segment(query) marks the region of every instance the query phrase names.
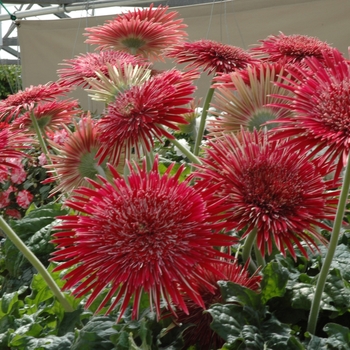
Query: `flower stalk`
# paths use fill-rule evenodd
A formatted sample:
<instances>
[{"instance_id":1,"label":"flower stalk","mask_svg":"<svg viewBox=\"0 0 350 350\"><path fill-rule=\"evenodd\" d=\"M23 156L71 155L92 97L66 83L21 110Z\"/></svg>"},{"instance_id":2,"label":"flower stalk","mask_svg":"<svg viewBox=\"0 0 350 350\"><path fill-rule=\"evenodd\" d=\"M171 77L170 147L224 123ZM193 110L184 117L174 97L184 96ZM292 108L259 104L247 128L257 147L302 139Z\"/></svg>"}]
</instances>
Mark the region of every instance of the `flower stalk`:
<instances>
[{"instance_id":1,"label":"flower stalk","mask_svg":"<svg viewBox=\"0 0 350 350\"><path fill-rule=\"evenodd\" d=\"M25 257L36 269L43 278L47 285L51 290L56 298L57 298L63 307L66 312L73 312L74 310L58 286L44 266L40 261L30 250L12 229L7 223L1 215L0 217L0 228Z\"/></svg>"},{"instance_id":2,"label":"flower stalk","mask_svg":"<svg viewBox=\"0 0 350 350\"><path fill-rule=\"evenodd\" d=\"M46 145L46 143L44 139L40 128L36 118L33 112L30 112L30 117L36 134L42 151L45 155L47 159L48 164L50 164L52 163L50 158L48 149Z\"/></svg>"},{"instance_id":3,"label":"flower stalk","mask_svg":"<svg viewBox=\"0 0 350 350\"><path fill-rule=\"evenodd\" d=\"M322 296L330 267L337 247L345 210L347 202L350 185L350 171L349 156L348 161L344 175L343 180L341 192L337 209L336 215L332 232L327 252L317 280L316 288L309 315L307 331L312 334L315 334Z\"/></svg>"},{"instance_id":4,"label":"flower stalk","mask_svg":"<svg viewBox=\"0 0 350 350\"><path fill-rule=\"evenodd\" d=\"M190 151L179 142L178 141L177 139L169 139L171 138L167 139L180 150L192 163L197 164L202 164L200 160L196 156L195 154Z\"/></svg>"},{"instance_id":5,"label":"flower stalk","mask_svg":"<svg viewBox=\"0 0 350 350\"><path fill-rule=\"evenodd\" d=\"M244 263L250 262L249 263L249 268L251 272L255 272L257 269L257 267L251 258L251 251L257 236L257 230L255 227L247 236L244 243L242 251L242 259Z\"/></svg>"},{"instance_id":6,"label":"flower stalk","mask_svg":"<svg viewBox=\"0 0 350 350\"><path fill-rule=\"evenodd\" d=\"M206 120L208 113L209 106L213 96L214 92L214 88L210 87L208 90L206 98L204 102L203 108L202 112L199 126L195 141L194 150L193 152L196 157L199 153L199 149L203 138L206 121Z\"/></svg>"}]
</instances>

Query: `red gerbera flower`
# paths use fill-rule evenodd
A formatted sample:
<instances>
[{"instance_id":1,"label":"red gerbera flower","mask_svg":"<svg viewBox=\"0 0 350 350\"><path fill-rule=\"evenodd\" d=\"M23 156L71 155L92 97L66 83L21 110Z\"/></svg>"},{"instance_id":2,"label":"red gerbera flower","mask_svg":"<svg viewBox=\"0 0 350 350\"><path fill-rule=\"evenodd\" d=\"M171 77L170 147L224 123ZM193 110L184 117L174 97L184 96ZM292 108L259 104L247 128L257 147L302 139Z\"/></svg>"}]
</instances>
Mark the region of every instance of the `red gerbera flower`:
<instances>
[{"instance_id":1,"label":"red gerbera flower","mask_svg":"<svg viewBox=\"0 0 350 350\"><path fill-rule=\"evenodd\" d=\"M298 149L312 150L310 157L320 152L324 153L322 160L332 163L338 158L338 164L335 175L336 180L347 162L350 146L350 65L340 52L334 49L331 59L328 54L324 52L324 58L327 68L318 60L314 58L305 59L305 63L308 68L308 72L302 69L288 69L295 80L281 86L292 92L294 96L278 96L287 102L283 104L277 105L292 110L296 113L293 117L277 120L283 124L273 129L277 132L275 138L282 138L291 137L290 142Z\"/></svg>"},{"instance_id":2,"label":"red gerbera flower","mask_svg":"<svg viewBox=\"0 0 350 350\"><path fill-rule=\"evenodd\" d=\"M31 129L32 123L30 113L33 113L37 121L39 126L43 132L52 132L62 127L62 124L66 125L71 124L74 116L82 111L78 110L79 105L78 101L74 100L65 100L61 101L55 100L44 103L38 103L30 112L26 112L21 116L15 119L12 123L12 128L25 129Z\"/></svg>"},{"instance_id":3,"label":"red gerbera flower","mask_svg":"<svg viewBox=\"0 0 350 350\"><path fill-rule=\"evenodd\" d=\"M210 271L217 275L223 276L212 264L219 256L228 257L212 246L229 246L237 240L233 237L217 233L225 227L217 202L207 205L212 194L202 188L190 186L189 181L178 182L183 166L171 177L172 165L162 177L158 171L158 161L156 160L151 171L147 173L145 162L142 168L129 166L130 175L124 180L111 166L110 170L114 178L111 182L101 178L102 185L90 180L93 189L81 188L76 191L71 200L66 201L65 205L82 213L82 215L68 215L59 218L64 222L56 228L63 231L55 234L54 243L58 244L53 261L66 261L55 269L60 270L75 267L65 275L65 289L73 288L73 293L78 297L92 292L87 301L88 308L105 287L110 289L99 307L98 312L115 296L107 311L107 314L121 302L119 320L132 299L133 305L132 317L137 318L141 294L145 291L149 295L150 305L155 307L156 315L160 316L161 298L173 313L174 305L188 313L183 293L179 291L179 286L193 301L203 307L205 306L196 288L202 279L196 271L195 266ZM207 283L208 288L215 289Z\"/></svg>"},{"instance_id":4,"label":"red gerbera flower","mask_svg":"<svg viewBox=\"0 0 350 350\"><path fill-rule=\"evenodd\" d=\"M189 124L182 115L191 111L183 106L194 100L192 94L195 89L192 81L197 77L197 73L192 71L184 73L176 70L170 70L155 76L141 85L135 86L117 96L115 102L109 104L107 114L100 119L98 124L100 139L102 146L98 154L103 160L107 154L110 155L112 163L117 163L121 152L124 150L128 160L132 152L134 146L139 156L139 144L145 153L153 146L153 136L159 139L163 136L170 138L174 138L164 127L178 130L177 124Z\"/></svg>"},{"instance_id":5,"label":"red gerbera flower","mask_svg":"<svg viewBox=\"0 0 350 350\"><path fill-rule=\"evenodd\" d=\"M0 102L0 119L8 121L16 117L23 112L31 110L35 105L36 103L44 101L50 101L58 96L70 91L69 87L59 83L53 82L55 83L48 83L44 85L31 86L23 91L21 90L14 94L9 96L5 99Z\"/></svg>"},{"instance_id":6,"label":"red gerbera flower","mask_svg":"<svg viewBox=\"0 0 350 350\"><path fill-rule=\"evenodd\" d=\"M219 73L217 72L227 73L246 68L248 65L257 63L259 61L251 57L249 53L240 48L222 43L204 39L199 41L182 43L172 48L167 55L169 57L175 58L178 63L192 62L186 67L196 67L201 68L209 74L213 72Z\"/></svg>"},{"instance_id":7,"label":"red gerbera flower","mask_svg":"<svg viewBox=\"0 0 350 350\"><path fill-rule=\"evenodd\" d=\"M243 230L243 238L256 229L257 234L257 245L264 257L266 244L268 254L272 254L274 244L283 255L286 255L286 246L293 258L297 257L293 246L294 242L306 257L307 253L301 242L302 240L312 249L317 246L317 241L326 242L322 235L318 232L318 228L330 230L322 221L326 219L333 220L336 208L338 191L331 191L334 187L333 181L323 180L328 173L328 166L320 166L316 160L310 161L306 152L296 152L286 145L286 141L270 141L267 135L256 131L251 133L243 130L238 136L226 134L221 138L210 140L202 166L197 166L201 169L196 174L202 182L218 186L216 190L218 197L225 199L226 205L230 205L230 216L227 220L233 223L237 231Z\"/></svg>"},{"instance_id":8,"label":"red gerbera flower","mask_svg":"<svg viewBox=\"0 0 350 350\"><path fill-rule=\"evenodd\" d=\"M182 41L187 33L181 29L188 27L182 23L183 19L175 19L178 14L176 11L167 12L168 8L160 6L154 10L152 5L147 9L137 9L131 12L119 15L115 19L107 21L104 25L90 28L86 28L88 38L85 43L98 45L98 49L113 49L117 51L125 51L135 55L140 55L155 60L163 60L162 55L163 51L176 44Z\"/></svg>"},{"instance_id":9,"label":"red gerbera flower","mask_svg":"<svg viewBox=\"0 0 350 350\"><path fill-rule=\"evenodd\" d=\"M262 64L249 67L244 70L223 75L215 78L216 84L214 84L215 92L215 101L211 104L216 110L210 112L218 118L209 120L207 129L212 135L215 134L227 133L240 131L241 127L247 128L252 131L254 128L259 129L267 121L286 117L294 113L288 108L267 106L269 104L282 102L281 97L273 97L276 95L291 95L290 91L282 87L276 85L275 82L283 82L283 76L287 76L281 64L274 64L262 63Z\"/></svg>"},{"instance_id":10,"label":"red gerbera flower","mask_svg":"<svg viewBox=\"0 0 350 350\"><path fill-rule=\"evenodd\" d=\"M68 68L63 68L58 70L59 77L69 85L80 85L84 87L88 85L86 78L97 78L96 71L100 72L108 77L108 69L107 64L114 66L122 66L125 64L131 64L134 66L143 66L148 67L150 63L147 63L141 58L125 52L111 50L107 50L96 53L88 53L69 60L65 60L64 64L68 66Z\"/></svg>"},{"instance_id":11,"label":"red gerbera flower","mask_svg":"<svg viewBox=\"0 0 350 350\"><path fill-rule=\"evenodd\" d=\"M329 56L332 52L332 47L327 43L322 41L317 38L304 35L284 35L281 31L279 35L270 35L265 39L260 41L260 45L255 47L250 50L251 55L256 58L270 62L291 63L301 63L307 57L314 57L321 61L324 61L324 53Z\"/></svg>"},{"instance_id":12,"label":"red gerbera flower","mask_svg":"<svg viewBox=\"0 0 350 350\"><path fill-rule=\"evenodd\" d=\"M30 149L33 144L33 139L18 130L13 130L8 127L6 127L0 130L0 166L7 171L9 170L3 166L11 168L18 168L18 167L13 160L16 159L22 159L27 155L21 151L23 150ZM11 162L9 158L13 158ZM3 127L6 124L2 124Z\"/></svg>"},{"instance_id":13,"label":"red gerbera flower","mask_svg":"<svg viewBox=\"0 0 350 350\"><path fill-rule=\"evenodd\" d=\"M211 314L203 311L203 308L200 307L187 297L184 297L189 313L187 314L180 310L177 315L176 323L183 324L188 324L192 325L183 332L184 342L183 350L195 345L202 350L220 349L225 342L220 336L211 329L210 325L213 320ZM213 265L216 269L221 271L224 276L219 278L209 270L202 270L199 272L206 282L215 286L216 288L214 293L212 293L200 283L197 285L200 295L202 296L206 309L212 305L217 303L221 303L225 302L221 294L220 288L217 282L220 280L229 281L250 289L256 291L260 288L261 276L257 275L250 276L247 270L247 266L241 266L235 262L221 261L223 262L217 262Z\"/></svg>"}]
</instances>

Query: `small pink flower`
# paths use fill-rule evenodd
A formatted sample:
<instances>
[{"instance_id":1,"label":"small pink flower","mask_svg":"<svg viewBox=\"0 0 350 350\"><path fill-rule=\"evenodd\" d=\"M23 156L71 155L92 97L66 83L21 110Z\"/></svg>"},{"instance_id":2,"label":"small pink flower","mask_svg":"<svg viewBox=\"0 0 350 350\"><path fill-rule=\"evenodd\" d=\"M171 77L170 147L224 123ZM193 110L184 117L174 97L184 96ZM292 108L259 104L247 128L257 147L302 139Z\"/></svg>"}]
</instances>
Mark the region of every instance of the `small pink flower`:
<instances>
[{"instance_id":1,"label":"small pink flower","mask_svg":"<svg viewBox=\"0 0 350 350\"><path fill-rule=\"evenodd\" d=\"M4 208L8 206L10 204L9 193L6 191L4 191L0 193L0 208Z\"/></svg>"},{"instance_id":2,"label":"small pink flower","mask_svg":"<svg viewBox=\"0 0 350 350\"><path fill-rule=\"evenodd\" d=\"M38 156L39 165L42 166L47 164L47 158L45 154L43 153L40 154L42 155Z\"/></svg>"},{"instance_id":3,"label":"small pink flower","mask_svg":"<svg viewBox=\"0 0 350 350\"><path fill-rule=\"evenodd\" d=\"M22 216L21 216L20 212L16 209L7 209L5 212L6 215L12 217L12 218L21 219Z\"/></svg>"},{"instance_id":4,"label":"small pink flower","mask_svg":"<svg viewBox=\"0 0 350 350\"><path fill-rule=\"evenodd\" d=\"M23 190L19 192L18 193L16 201L19 206L25 209L28 208L32 201L34 196L27 190Z\"/></svg>"},{"instance_id":5,"label":"small pink flower","mask_svg":"<svg viewBox=\"0 0 350 350\"><path fill-rule=\"evenodd\" d=\"M22 166L22 159L20 158L8 157L10 158L6 158L6 162L13 164L17 166Z\"/></svg>"},{"instance_id":6,"label":"small pink flower","mask_svg":"<svg viewBox=\"0 0 350 350\"><path fill-rule=\"evenodd\" d=\"M6 167L2 167L1 169L0 167L0 183L5 183L8 179L9 173L7 168Z\"/></svg>"},{"instance_id":7,"label":"small pink flower","mask_svg":"<svg viewBox=\"0 0 350 350\"><path fill-rule=\"evenodd\" d=\"M64 145L65 141L68 136L68 132L64 129L57 131L53 136L53 141L58 144L60 145Z\"/></svg>"},{"instance_id":8,"label":"small pink flower","mask_svg":"<svg viewBox=\"0 0 350 350\"><path fill-rule=\"evenodd\" d=\"M16 184L20 184L24 182L27 176L27 174L23 167L15 167L17 168L13 168L11 172L11 179L12 183Z\"/></svg>"}]
</instances>

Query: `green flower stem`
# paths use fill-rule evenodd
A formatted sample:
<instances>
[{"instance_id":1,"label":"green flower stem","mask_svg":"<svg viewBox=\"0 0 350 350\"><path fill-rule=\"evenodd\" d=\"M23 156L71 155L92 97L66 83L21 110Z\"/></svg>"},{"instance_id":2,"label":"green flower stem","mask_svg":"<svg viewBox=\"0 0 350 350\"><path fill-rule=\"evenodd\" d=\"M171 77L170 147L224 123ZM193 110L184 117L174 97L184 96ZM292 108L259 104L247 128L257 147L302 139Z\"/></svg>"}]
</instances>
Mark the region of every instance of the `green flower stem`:
<instances>
[{"instance_id":1,"label":"green flower stem","mask_svg":"<svg viewBox=\"0 0 350 350\"><path fill-rule=\"evenodd\" d=\"M195 164L202 164L200 160L190 151L179 142L178 141L177 139L169 139L171 138L167 139L174 144L191 162Z\"/></svg>"},{"instance_id":2,"label":"green flower stem","mask_svg":"<svg viewBox=\"0 0 350 350\"><path fill-rule=\"evenodd\" d=\"M259 266L264 267L266 264L265 260L261 253L260 249L258 248L256 238L254 241L254 251L256 258L256 260Z\"/></svg>"},{"instance_id":3,"label":"green flower stem","mask_svg":"<svg viewBox=\"0 0 350 350\"><path fill-rule=\"evenodd\" d=\"M147 167L147 171L150 172L152 169L154 163L154 159L153 150L151 149L150 151L145 154Z\"/></svg>"},{"instance_id":4,"label":"green flower stem","mask_svg":"<svg viewBox=\"0 0 350 350\"><path fill-rule=\"evenodd\" d=\"M245 262L249 261L249 267L251 271L251 272L255 272L257 269L256 265L255 264L252 260L251 257L251 250L253 246L256 239L257 234L257 230L255 227L247 236L244 242L242 253L242 258L244 263L247 263Z\"/></svg>"},{"instance_id":5,"label":"green flower stem","mask_svg":"<svg viewBox=\"0 0 350 350\"><path fill-rule=\"evenodd\" d=\"M42 151L45 155L49 164L51 164L51 158L50 158L48 150L40 128L38 124L37 120L33 112L31 112L30 115L33 127L34 127L36 134L38 138L39 143Z\"/></svg>"},{"instance_id":6,"label":"green flower stem","mask_svg":"<svg viewBox=\"0 0 350 350\"><path fill-rule=\"evenodd\" d=\"M60 289L44 266L40 261L28 248L1 216L0 217L0 227L6 235L12 242L21 252L27 259L36 269L41 275L45 281L48 286L64 308L66 312L73 312L74 310L63 294Z\"/></svg>"},{"instance_id":7,"label":"green flower stem","mask_svg":"<svg viewBox=\"0 0 350 350\"><path fill-rule=\"evenodd\" d=\"M350 183L350 158L348 161L345 172L340 196L333 228L327 252L317 280L316 288L314 297L312 301L309 317L307 331L312 334L315 334L322 296L328 274L336 249L344 216L349 191Z\"/></svg>"},{"instance_id":8,"label":"green flower stem","mask_svg":"<svg viewBox=\"0 0 350 350\"><path fill-rule=\"evenodd\" d=\"M215 88L210 87L207 93L207 94L203 107L200 123L196 137L193 154L197 157L199 153L199 149L203 138L206 120L210 103L212 99L214 92Z\"/></svg>"},{"instance_id":9,"label":"green flower stem","mask_svg":"<svg viewBox=\"0 0 350 350\"><path fill-rule=\"evenodd\" d=\"M106 179L107 179L107 176L104 170L101 166L96 164L97 163L94 163L94 167L95 169L98 173L100 175Z\"/></svg>"}]
</instances>

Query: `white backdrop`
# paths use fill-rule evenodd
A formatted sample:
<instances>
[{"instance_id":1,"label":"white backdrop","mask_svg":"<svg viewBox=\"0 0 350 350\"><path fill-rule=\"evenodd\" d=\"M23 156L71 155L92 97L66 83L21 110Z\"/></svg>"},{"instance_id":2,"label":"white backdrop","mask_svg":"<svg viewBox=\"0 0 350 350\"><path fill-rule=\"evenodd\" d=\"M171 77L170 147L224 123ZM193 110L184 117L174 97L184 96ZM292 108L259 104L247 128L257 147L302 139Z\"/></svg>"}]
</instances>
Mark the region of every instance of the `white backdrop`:
<instances>
[{"instance_id":1,"label":"white backdrop","mask_svg":"<svg viewBox=\"0 0 350 350\"><path fill-rule=\"evenodd\" d=\"M347 55L348 46L350 46L350 0L235 0L224 2L175 8L188 26L189 40L208 39L220 41L246 49L271 34L278 34L280 30L285 34L302 34L316 37L331 44ZM95 48L84 43L85 38L82 34L85 28L101 24L107 19L113 18L113 12L110 16L90 17L75 19L37 20L21 20L18 30L18 36L20 45L22 66L22 78L24 87L32 85L43 84L57 79L56 71L63 59L72 58L76 55L94 50ZM79 98L83 107L93 111L98 110L102 107L89 99L84 91L74 92L75 97ZM207 86L208 78L200 79L198 95L203 96ZM170 68L171 64L157 66L159 68Z\"/></svg>"}]
</instances>

